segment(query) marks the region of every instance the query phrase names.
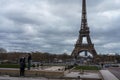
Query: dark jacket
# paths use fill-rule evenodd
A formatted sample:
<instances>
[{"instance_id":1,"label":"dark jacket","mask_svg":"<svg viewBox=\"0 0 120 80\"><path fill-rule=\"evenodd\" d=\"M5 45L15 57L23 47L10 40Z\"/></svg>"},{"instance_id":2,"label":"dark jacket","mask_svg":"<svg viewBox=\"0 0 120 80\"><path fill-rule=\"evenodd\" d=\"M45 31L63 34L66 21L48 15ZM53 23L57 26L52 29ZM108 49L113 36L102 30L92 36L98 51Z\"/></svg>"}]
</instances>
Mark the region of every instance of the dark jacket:
<instances>
[{"instance_id":1,"label":"dark jacket","mask_svg":"<svg viewBox=\"0 0 120 80\"><path fill-rule=\"evenodd\" d=\"M26 65L25 62L25 58L20 58L20 67L21 69L25 69Z\"/></svg>"}]
</instances>

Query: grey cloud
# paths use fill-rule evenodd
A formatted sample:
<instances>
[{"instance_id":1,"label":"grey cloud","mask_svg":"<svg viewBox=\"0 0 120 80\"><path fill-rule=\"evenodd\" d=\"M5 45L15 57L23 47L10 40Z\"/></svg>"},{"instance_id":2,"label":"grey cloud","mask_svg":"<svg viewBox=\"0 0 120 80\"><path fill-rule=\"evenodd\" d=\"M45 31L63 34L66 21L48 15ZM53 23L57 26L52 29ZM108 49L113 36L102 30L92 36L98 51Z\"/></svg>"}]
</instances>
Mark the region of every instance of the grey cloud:
<instances>
[{"instance_id":1,"label":"grey cloud","mask_svg":"<svg viewBox=\"0 0 120 80\"><path fill-rule=\"evenodd\" d=\"M10 0L6 1L2 0L0 2L0 12L1 10L0 17L0 36L1 40L0 41L1 45L0 47L6 48L7 50L12 51L40 51L54 53L61 53L66 52L70 54L72 51L74 47L74 45L78 37L80 28L81 16L81 0L30 0ZM91 38L98 52L104 53L109 52L120 52L119 49L119 45L116 45L120 43L119 40L119 18L120 20L119 11L119 0L118 2L107 0L87 0L87 9L88 24L90 28L91 32ZM113 47L108 47L112 45L114 45ZM112 12L114 14L109 14ZM112 5L115 4L115 6Z\"/></svg>"}]
</instances>

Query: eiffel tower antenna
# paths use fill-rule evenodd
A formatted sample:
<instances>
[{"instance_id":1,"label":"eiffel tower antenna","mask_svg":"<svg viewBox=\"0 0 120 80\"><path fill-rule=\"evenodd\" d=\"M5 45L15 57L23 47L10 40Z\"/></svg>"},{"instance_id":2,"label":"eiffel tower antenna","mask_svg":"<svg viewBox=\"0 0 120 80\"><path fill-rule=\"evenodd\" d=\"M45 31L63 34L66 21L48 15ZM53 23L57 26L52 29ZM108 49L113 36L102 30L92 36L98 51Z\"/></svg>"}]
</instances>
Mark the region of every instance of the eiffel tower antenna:
<instances>
[{"instance_id":1,"label":"eiffel tower antenna","mask_svg":"<svg viewBox=\"0 0 120 80\"><path fill-rule=\"evenodd\" d=\"M97 53L94 47L94 43L93 45L90 37L90 33L87 21L87 17L86 4L86 0L82 0L82 11L81 24L81 28L79 32L79 37L75 45L75 48L73 50L71 55L76 58L80 55L78 54L84 51L88 51L91 55L92 54L94 58L97 56ZM83 43L83 38L86 38L87 43Z\"/></svg>"}]
</instances>

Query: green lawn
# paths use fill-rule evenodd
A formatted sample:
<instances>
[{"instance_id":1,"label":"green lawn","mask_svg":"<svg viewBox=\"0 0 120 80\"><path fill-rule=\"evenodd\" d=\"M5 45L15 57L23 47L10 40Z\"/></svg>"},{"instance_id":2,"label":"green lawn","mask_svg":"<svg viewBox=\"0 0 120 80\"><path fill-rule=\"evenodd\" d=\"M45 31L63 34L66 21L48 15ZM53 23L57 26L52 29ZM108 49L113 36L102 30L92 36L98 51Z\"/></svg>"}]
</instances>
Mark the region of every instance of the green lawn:
<instances>
[{"instance_id":1,"label":"green lawn","mask_svg":"<svg viewBox=\"0 0 120 80\"><path fill-rule=\"evenodd\" d=\"M96 66L77 66L73 69L78 70L82 70L80 69L85 70L98 70L100 69Z\"/></svg>"},{"instance_id":2,"label":"green lawn","mask_svg":"<svg viewBox=\"0 0 120 80\"><path fill-rule=\"evenodd\" d=\"M0 64L0 68L19 68L19 64Z\"/></svg>"}]
</instances>

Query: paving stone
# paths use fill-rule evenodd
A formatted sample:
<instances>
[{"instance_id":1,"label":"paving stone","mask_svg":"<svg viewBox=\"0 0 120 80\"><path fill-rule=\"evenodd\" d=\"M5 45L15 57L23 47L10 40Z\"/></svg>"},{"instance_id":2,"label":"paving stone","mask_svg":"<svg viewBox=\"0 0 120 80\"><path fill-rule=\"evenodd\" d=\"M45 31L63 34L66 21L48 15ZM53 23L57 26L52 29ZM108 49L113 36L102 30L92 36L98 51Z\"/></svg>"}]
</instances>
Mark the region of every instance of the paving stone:
<instances>
[{"instance_id":1,"label":"paving stone","mask_svg":"<svg viewBox=\"0 0 120 80\"><path fill-rule=\"evenodd\" d=\"M106 70L100 70L100 72L102 75L104 79L105 80L120 80L118 78L113 75L110 71Z\"/></svg>"}]
</instances>

